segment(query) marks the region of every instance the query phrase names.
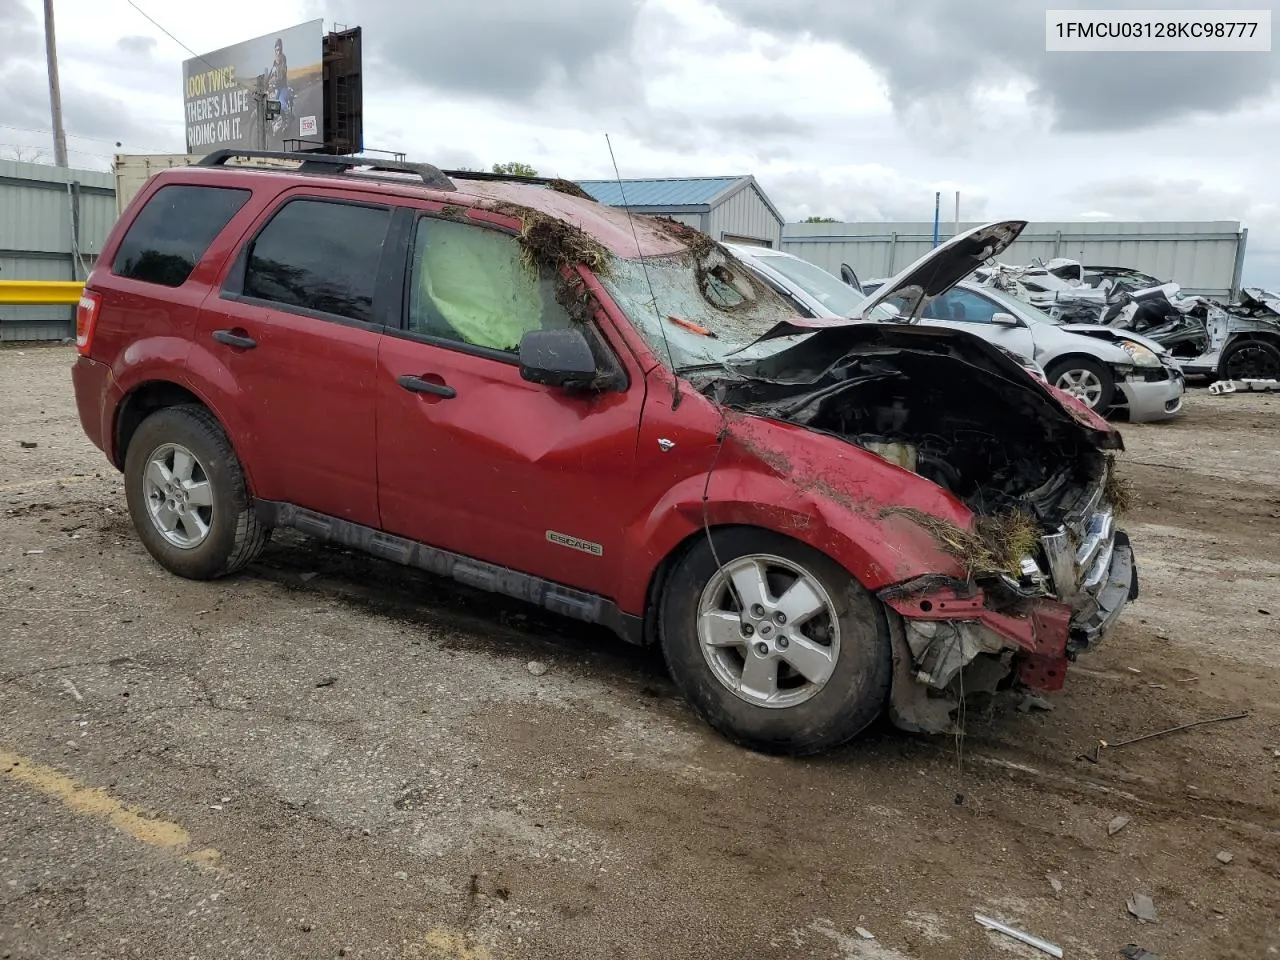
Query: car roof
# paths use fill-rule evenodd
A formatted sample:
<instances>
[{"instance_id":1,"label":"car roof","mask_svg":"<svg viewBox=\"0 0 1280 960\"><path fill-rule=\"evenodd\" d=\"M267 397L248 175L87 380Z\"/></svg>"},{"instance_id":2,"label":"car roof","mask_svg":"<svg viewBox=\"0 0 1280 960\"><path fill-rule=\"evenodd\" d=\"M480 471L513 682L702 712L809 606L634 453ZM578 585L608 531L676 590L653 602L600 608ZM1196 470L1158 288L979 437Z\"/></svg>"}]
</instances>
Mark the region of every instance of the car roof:
<instances>
[{"instance_id":1,"label":"car roof","mask_svg":"<svg viewBox=\"0 0 1280 960\"><path fill-rule=\"evenodd\" d=\"M602 244L609 252L623 259L666 256L687 251L690 245L680 234L695 229L678 224L673 227L648 215L629 215L625 209L613 207L564 191L574 186L560 181L519 182L521 178L503 179L470 179L461 171L448 176L455 189L426 184L421 177L378 175L355 173L303 173L288 167L239 165L215 166L192 165L160 171L155 178L190 183L205 178L228 184L248 178L279 177L287 179L290 185L302 184L432 201L488 209L518 217L518 212L501 209L510 206L522 207L571 224Z\"/></svg>"}]
</instances>

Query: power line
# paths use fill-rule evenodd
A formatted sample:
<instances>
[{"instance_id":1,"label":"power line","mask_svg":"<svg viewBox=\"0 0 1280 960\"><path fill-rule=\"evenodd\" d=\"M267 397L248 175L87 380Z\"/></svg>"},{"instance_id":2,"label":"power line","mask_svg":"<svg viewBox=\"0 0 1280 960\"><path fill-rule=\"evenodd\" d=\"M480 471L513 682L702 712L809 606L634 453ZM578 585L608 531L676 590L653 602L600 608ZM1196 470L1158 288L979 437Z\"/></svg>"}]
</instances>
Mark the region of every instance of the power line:
<instances>
[{"instance_id":1,"label":"power line","mask_svg":"<svg viewBox=\"0 0 1280 960\"><path fill-rule=\"evenodd\" d=\"M0 122L0 128L14 131L45 136L50 136L53 132L48 128L29 128ZM66 137L70 139L112 145L123 144L121 140L85 136L67 132ZM140 144L134 145L154 153L167 152L158 148ZM76 152L86 153L89 151L77 151Z\"/></svg>"},{"instance_id":2,"label":"power line","mask_svg":"<svg viewBox=\"0 0 1280 960\"><path fill-rule=\"evenodd\" d=\"M132 0L126 0L134 9L163 33L189 53L194 57L201 60L212 69L218 69L202 56L185 44L148 14Z\"/></svg>"},{"instance_id":3,"label":"power line","mask_svg":"<svg viewBox=\"0 0 1280 960\"><path fill-rule=\"evenodd\" d=\"M168 37L215 72L220 69L203 56L195 51L184 43L147 13L133 0L126 0L135 10ZM266 133L265 118L265 109L269 102L265 90L261 87L263 77L259 76L257 87L243 84L236 80L235 86L247 92L257 103L261 112L261 138L265 146Z\"/></svg>"},{"instance_id":4,"label":"power line","mask_svg":"<svg viewBox=\"0 0 1280 960\"><path fill-rule=\"evenodd\" d=\"M6 150L18 152L28 151L43 158L47 158L51 152L47 147L34 147L29 144L23 144L0 142L0 150ZM67 154L78 157L90 157L110 161L114 160L114 156L101 154L69 147ZM14 156L0 156L4 160L16 160L20 162L46 163L48 159L38 159L22 160Z\"/></svg>"}]
</instances>

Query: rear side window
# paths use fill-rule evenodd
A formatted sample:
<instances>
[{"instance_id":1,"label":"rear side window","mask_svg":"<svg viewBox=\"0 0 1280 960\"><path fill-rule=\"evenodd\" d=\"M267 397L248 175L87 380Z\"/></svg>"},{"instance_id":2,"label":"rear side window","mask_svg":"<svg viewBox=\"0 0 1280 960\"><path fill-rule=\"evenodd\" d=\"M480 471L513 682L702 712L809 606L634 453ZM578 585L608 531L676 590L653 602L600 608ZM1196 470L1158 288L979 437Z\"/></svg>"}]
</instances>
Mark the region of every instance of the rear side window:
<instances>
[{"instance_id":1,"label":"rear side window","mask_svg":"<svg viewBox=\"0 0 1280 960\"><path fill-rule=\"evenodd\" d=\"M273 217L252 243L248 255L243 287L244 296L287 306L368 323L373 321L373 303L379 265L391 217L390 209L339 202L311 200L290 200Z\"/></svg>"},{"instance_id":2,"label":"rear side window","mask_svg":"<svg viewBox=\"0 0 1280 960\"><path fill-rule=\"evenodd\" d=\"M162 187L149 199L128 229L114 258L111 271L116 275L168 287L179 287L186 281L213 241L251 196L251 190L174 184Z\"/></svg>"}]
</instances>

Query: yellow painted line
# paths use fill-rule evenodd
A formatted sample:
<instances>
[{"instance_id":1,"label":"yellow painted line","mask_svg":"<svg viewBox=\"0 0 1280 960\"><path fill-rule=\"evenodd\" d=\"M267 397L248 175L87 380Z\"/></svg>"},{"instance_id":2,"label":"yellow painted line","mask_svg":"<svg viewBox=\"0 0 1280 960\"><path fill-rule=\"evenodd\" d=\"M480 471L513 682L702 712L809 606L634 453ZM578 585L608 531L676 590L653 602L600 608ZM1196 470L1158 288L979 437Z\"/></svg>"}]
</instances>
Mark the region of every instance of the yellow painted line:
<instances>
[{"instance_id":1,"label":"yellow painted line","mask_svg":"<svg viewBox=\"0 0 1280 960\"><path fill-rule=\"evenodd\" d=\"M38 764L12 753L0 750L0 773L60 802L71 811L107 820L116 829L147 845L180 854L184 859L204 865L215 863L221 856L217 850L207 848L191 852L192 838L180 825L164 820L144 817L140 808L128 806L110 795L103 789L85 787L55 769Z\"/></svg>"},{"instance_id":2,"label":"yellow painted line","mask_svg":"<svg viewBox=\"0 0 1280 960\"><path fill-rule=\"evenodd\" d=\"M26 489L32 487L49 485L88 482L96 480L103 480L107 478L88 476L69 477L34 480L8 484L0 486L0 492L5 492Z\"/></svg>"}]
</instances>

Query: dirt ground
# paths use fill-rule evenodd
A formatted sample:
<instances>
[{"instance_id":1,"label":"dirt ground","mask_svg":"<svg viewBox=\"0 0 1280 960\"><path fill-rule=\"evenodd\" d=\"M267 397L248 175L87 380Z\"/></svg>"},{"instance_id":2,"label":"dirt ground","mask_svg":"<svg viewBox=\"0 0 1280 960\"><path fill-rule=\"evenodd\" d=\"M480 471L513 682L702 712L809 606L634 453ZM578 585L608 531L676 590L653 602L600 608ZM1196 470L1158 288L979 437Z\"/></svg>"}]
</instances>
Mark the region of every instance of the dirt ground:
<instances>
[{"instance_id":1,"label":"dirt ground","mask_svg":"<svg viewBox=\"0 0 1280 960\"><path fill-rule=\"evenodd\" d=\"M974 923L978 911L1061 945L1067 958L1114 958L1131 942L1170 960L1257 958L1280 954L1280 416L1280 397L1189 395L1185 416L1170 424L1122 427L1139 498L1126 522L1137 552L1143 593L1105 645L1076 663L1052 712L1019 713L1013 700L969 721L963 744L877 729L840 753L804 762L766 758L732 747L702 725L676 696L657 657L551 616L293 536L279 537L250 573L214 585L186 582L160 571L135 539L118 476L81 434L69 383L70 348L0 349L0 957L39 958L557 958L831 958L835 960L946 960L1044 955ZM1097 746L1192 721L1247 712L1248 716L1102 752L1096 764L1082 757ZM1158 920L1141 924L1125 907L1135 892L1153 899Z\"/></svg>"}]
</instances>

